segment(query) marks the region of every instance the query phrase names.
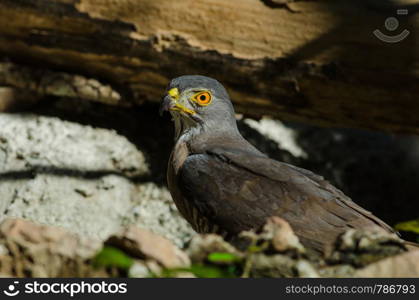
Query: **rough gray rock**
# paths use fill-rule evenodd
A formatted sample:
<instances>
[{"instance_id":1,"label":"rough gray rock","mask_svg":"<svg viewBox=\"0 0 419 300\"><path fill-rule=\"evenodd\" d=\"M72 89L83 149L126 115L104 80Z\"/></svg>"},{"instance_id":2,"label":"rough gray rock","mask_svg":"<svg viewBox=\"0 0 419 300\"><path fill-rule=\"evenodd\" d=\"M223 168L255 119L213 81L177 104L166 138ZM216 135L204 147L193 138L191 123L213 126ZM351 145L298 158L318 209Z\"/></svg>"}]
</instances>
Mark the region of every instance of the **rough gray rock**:
<instances>
[{"instance_id":1,"label":"rough gray rock","mask_svg":"<svg viewBox=\"0 0 419 300\"><path fill-rule=\"evenodd\" d=\"M63 227L79 235L102 240L119 230L121 226L133 223L152 230L172 240L178 245L182 245L193 234L192 230L180 216L175 208L167 191L148 181L149 168L142 152L124 137L112 130L95 128L61 120L54 117L46 117L27 114L9 114L1 113L0 118L0 221L7 217L20 217L41 223Z\"/></svg>"}]
</instances>

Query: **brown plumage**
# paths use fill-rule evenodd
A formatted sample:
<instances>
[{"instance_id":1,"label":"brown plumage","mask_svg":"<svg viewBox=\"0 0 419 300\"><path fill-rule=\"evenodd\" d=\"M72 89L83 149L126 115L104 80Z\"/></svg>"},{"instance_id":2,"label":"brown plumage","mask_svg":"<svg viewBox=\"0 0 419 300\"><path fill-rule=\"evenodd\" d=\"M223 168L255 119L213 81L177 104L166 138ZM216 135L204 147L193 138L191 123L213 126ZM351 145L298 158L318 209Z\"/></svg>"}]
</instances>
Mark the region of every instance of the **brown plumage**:
<instances>
[{"instance_id":1,"label":"brown plumage","mask_svg":"<svg viewBox=\"0 0 419 300\"><path fill-rule=\"evenodd\" d=\"M245 230L260 228L270 216L279 216L288 221L295 232L305 246L321 252L332 244L338 235L351 228L380 230L391 233L395 233L392 228L366 210L362 208L321 177L307 170L273 160L257 150L242 137L238 132L231 103L225 90L217 81L203 76L183 76L172 81L169 87L169 95L165 98L162 108L171 111L175 120L176 132L176 142L170 158L168 170L168 185L173 198L179 210L196 231L203 233L214 232L234 236ZM203 92L209 92L212 97L210 105L199 105L192 97Z\"/></svg>"}]
</instances>

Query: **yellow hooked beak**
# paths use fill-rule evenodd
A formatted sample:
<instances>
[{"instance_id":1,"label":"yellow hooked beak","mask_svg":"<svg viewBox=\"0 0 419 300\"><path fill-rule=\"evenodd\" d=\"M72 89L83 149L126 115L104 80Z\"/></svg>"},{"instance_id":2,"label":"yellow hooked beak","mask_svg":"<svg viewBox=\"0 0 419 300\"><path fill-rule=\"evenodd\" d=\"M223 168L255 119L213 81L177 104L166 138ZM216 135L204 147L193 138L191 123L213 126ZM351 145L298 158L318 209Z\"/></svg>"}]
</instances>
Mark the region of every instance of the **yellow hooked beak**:
<instances>
[{"instance_id":1,"label":"yellow hooked beak","mask_svg":"<svg viewBox=\"0 0 419 300\"><path fill-rule=\"evenodd\" d=\"M169 108L170 111L178 111L183 112L190 115L194 115L196 112L193 110L186 107L178 102L178 101L180 97L179 91L177 88L173 88L168 91L168 95L170 96L171 100L171 104Z\"/></svg>"}]
</instances>

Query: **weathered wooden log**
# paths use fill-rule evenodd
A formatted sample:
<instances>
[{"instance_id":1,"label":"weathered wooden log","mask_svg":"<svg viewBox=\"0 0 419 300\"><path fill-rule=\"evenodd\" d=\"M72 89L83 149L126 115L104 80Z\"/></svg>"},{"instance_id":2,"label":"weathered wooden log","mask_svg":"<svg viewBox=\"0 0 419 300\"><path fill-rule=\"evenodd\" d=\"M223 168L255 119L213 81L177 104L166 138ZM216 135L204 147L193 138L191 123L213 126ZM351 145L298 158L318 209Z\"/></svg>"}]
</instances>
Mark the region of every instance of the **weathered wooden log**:
<instances>
[{"instance_id":1,"label":"weathered wooden log","mask_svg":"<svg viewBox=\"0 0 419 300\"><path fill-rule=\"evenodd\" d=\"M201 74L216 77L228 88L239 112L256 117L266 114L285 119L335 126L372 128L398 132L418 133L419 129L419 80L419 65L417 35L418 21L416 13L419 1L351 0L309 0L303 1L245 0L235 1L213 0L185 0L181 1L163 0L0 0L0 54L3 59L32 69L31 74L38 74L36 70L73 74L98 80L113 87L118 93L108 95L122 98L120 102L140 104L146 101L158 102L169 79L184 74ZM385 43L373 35L374 29L380 29L383 33L395 35L406 29L411 33L399 43ZM384 21L391 16L396 16L400 23L396 31L390 32L384 28ZM7 74L0 74L0 84L14 85L5 79ZM399 8L408 9L408 14L396 15Z\"/></svg>"}]
</instances>

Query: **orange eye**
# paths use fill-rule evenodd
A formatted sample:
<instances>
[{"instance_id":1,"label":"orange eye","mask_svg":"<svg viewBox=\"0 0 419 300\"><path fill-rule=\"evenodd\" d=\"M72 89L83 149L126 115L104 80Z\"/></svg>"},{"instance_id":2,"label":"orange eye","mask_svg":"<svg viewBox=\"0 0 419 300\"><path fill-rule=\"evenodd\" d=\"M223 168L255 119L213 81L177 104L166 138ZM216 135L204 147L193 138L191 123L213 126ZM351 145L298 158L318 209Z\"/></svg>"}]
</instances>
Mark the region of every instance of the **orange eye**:
<instances>
[{"instance_id":1,"label":"orange eye","mask_svg":"<svg viewBox=\"0 0 419 300\"><path fill-rule=\"evenodd\" d=\"M211 101L212 98L210 93L208 92L202 92L198 93L193 96L193 100L197 102L199 105L204 106L209 105Z\"/></svg>"}]
</instances>

